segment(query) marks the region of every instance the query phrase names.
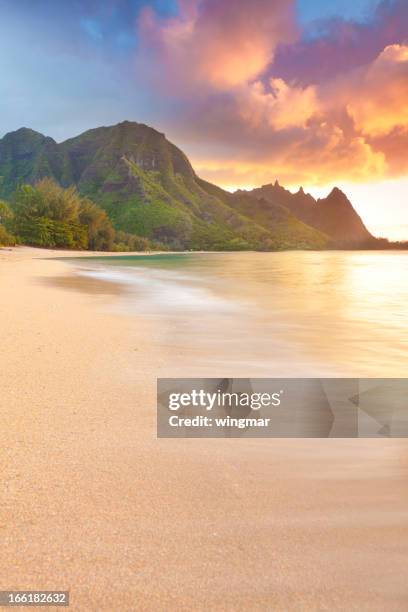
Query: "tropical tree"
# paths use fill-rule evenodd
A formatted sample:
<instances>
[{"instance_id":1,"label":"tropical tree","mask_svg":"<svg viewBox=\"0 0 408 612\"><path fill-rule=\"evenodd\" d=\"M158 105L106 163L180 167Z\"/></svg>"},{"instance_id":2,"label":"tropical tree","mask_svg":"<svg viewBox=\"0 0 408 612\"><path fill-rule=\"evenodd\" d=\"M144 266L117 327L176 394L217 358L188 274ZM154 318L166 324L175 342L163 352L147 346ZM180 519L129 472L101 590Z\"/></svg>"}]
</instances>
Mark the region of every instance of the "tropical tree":
<instances>
[{"instance_id":1,"label":"tropical tree","mask_svg":"<svg viewBox=\"0 0 408 612\"><path fill-rule=\"evenodd\" d=\"M15 238L9 233L8 229L11 222L13 216L11 211L7 204L0 199L0 245L4 246L15 245Z\"/></svg>"},{"instance_id":2,"label":"tropical tree","mask_svg":"<svg viewBox=\"0 0 408 612\"><path fill-rule=\"evenodd\" d=\"M33 246L104 250L112 249L114 237L114 231L107 215L87 198L82 198L74 187L63 188L49 178L45 178L33 185L22 185L13 194L14 230L22 242Z\"/></svg>"},{"instance_id":3,"label":"tropical tree","mask_svg":"<svg viewBox=\"0 0 408 612\"><path fill-rule=\"evenodd\" d=\"M9 207L4 201L0 200L0 223L3 224L8 221L12 218L12 213Z\"/></svg>"},{"instance_id":4,"label":"tropical tree","mask_svg":"<svg viewBox=\"0 0 408 612\"><path fill-rule=\"evenodd\" d=\"M83 198L80 203L78 219L79 217L79 222L87 227L88 239L88 248L92 250L112 250L114 243L115 233L110 220L105 212L94 204L89 198Z\"/></svg>"}]
</instances>

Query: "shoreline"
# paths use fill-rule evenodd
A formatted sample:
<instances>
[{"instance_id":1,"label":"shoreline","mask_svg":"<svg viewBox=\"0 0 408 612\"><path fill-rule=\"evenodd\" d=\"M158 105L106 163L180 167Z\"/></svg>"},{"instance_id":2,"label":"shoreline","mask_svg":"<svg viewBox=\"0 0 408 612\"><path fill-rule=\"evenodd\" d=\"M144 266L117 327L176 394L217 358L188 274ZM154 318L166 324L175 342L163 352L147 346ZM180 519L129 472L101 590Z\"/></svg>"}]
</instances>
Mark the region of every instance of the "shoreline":
<instances>
[{"instance_id":1,"label":"shoreline","mask_svg":"<svg viewBox=\"0 0 408 612\"><path fill-rule=\"evenodd\" d=\"M44 250L21 248L0 251L1 298L0 303L1 364L0 369L2 429L0 434L3 487L0 521L3 545L0 555L0 589L70 589L73 610L259 610L263 609L308 610L406 610L407 593L403 557L407 552L406 521L408 458L405 440L168 440L155 438L155 377L171 372L171 347L156 348L157 328L144 316L115 313L116 293L70 291L42 281L67 274L67 264L59 260L62 251L52 251L53 257L44 258ZM184 373L195 376L194 364L186 363Z\"/></svg>"},{"instance_id":2,"label":"shoreline","mask_svg":"<svg viewBox=\"0 0 408 612\"><path fill-rule=\"evenodd\" d=\"M201 250L163 251L121 251L123 252L105 251L71 250L33 247L25 245L5 246L0 246L0 254L9 252L30 254L34 258L41 258L46 254L51 254L51 257L44 257L44 259L57 259L107 257L153 257L157 255L187 255L202 254L206 255L217 254L262 253L314 253L347 252L354 253L375 252L380 253L408 251L408 241L402 243L394 248L381 248L377 249L359 248L353 249L341 248L319 249L290 249L271 251L245 250L234 251L228 250L219 250L215 251Z\"/></svg>"}]
</instances>

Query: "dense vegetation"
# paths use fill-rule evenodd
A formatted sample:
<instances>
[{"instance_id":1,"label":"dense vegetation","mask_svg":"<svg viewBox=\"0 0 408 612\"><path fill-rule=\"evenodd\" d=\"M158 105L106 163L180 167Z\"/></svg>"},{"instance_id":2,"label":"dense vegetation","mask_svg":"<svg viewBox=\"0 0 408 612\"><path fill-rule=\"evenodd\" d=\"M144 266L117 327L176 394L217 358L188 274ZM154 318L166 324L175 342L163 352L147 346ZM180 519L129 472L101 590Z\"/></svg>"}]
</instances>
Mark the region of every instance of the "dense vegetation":
<instances>
[{"instance_id":1,"label":"dense vegetation","mask_svg":"<svg viewBox=\"0 0 408 612\"><path fill-rule=\"evenodd\" d=\"M10 225L13 217L12 213L10 209L5 202L0 200L0 246L11 246L15 244L15 239L13 235L9 232Z\"/></svg>"},{"instance_id":2,"label":"dense vegetation","mask_svg":"<svg viewBox=\"0 0 408 612\"><path fill-rule=\"evenodd\" d=\"M114 243L114 231L110 221L105 212L101 210L88 199L80 196L74 187L64 189L50 179L46 178L39 181L34 185L25 184L17 188L11 198L12 219L10 225L20 243L41 247L49 247L104 250L112 250Z\"/></svg>"},{"instance_id":3,"label":"dense vegetation","mask_svg":"<svg viewBox=\"0 0 408 612\"><path fill-rule=\"evenodd\" d=\"M75 187L63 188L50 178L44 178L33 185L27 184L19 186L10 196L10 205L0 200L0 246L9 246L17 243L44 248L86 249L98 251L141 251L150 249L155 246L147 239L121 231L115 231L106 212L94 204L89 198L81 196Z\"/></svg>"}]
</instances>

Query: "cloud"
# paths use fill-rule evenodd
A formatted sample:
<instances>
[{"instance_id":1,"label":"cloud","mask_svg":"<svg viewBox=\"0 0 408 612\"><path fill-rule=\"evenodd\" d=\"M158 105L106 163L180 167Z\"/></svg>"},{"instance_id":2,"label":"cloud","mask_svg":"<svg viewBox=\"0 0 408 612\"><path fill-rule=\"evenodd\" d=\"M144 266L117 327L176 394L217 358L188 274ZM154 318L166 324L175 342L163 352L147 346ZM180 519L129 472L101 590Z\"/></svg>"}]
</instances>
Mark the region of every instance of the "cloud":
<instances>
[{"instance_id":1,"label":"cloud","mask_svg":"<svg viewBox=\"0 0 408 612\"><path fill-rule=\"evenodd\" d=\"M253 127L264 127L279 130L292 127L305 127L309 119L318 112L319 108L315 87L301 87L291 86L282 79L272 78L268 82L269 89L259 80L247 85L243 90L237 93L237 103L240 115L247 124Z\"/></svg>"},{"instance_id":2,"label":"cloud","mask_svg":"<svg viewBox=\"0 0 408 612\"><path fill-rule=\"evenodd\" d=\"M375 137L387 135L394 130L408 125L408 46L396 44L386 47L374 61L364 69L359 71L352 80L354 86L352 91L348 88L352 97L351 101L347 104L347 108L355 123L357 129L367 136Z\"/></svg>"},{"instance_id":3,"label":"cloud","mask_svg":"<svg viewBox=\"0 0 408 612\"><path fill-rule=\"evenodd\" d=\"M383 0L372 14L371 21L355 22L338 17L317 21L293 44L283 44L278 47L273 64L271 68L276 76L300 84L323 83L351 70L371 63L387 46L398 43L402 44L407 40L408 24L408 13L406 0Z\"/></svg>"},{"instance_id":4,"label":"cloud","mask_svg":"<svg viewBox=\"0 0 408 612\"><path fill-rule=\"evenodd\" d=\"M154 75L153 87L164 100L171 136L183 145L204 177L224 185L247 185L268 182L276 177L291 184L317 185L335 181L366 181L407 171L404 151L408 138L407 102L408 98L408 47L398 40L402 35L401 24L407 24L408 7L399 0L382 2L371 22L363 24L333 20L322 25L320 37L301 41L294 10L294 2L286 0L235 0L184 0L179 3L180 13L164 20L150 9L143 10L138 23L140 40L138 67L144 66L145 74Z\"/></svg>"},{"instance_id":5,"label":"cloud","mask_svg":"<svg viewBox=\"0 0 408 612\"><path fill-rule=\"evenodd\" d=\"M400 177L408 174L408 157L406 153L408 150L408 127L405 123L404 127L394 129L388 134L372 138L367 138L373 150L381 152L387 161L388 176L395 177Z\"/></svg>"},{"instance_id":6,"label":"cloud","mask_svg":"<svg viewBox=\"0 0 408 612\"><path fill-rule=\"evenodd\" d=\"M249 6L247 0L224 1L220 0L184 0L179 3L181 12L177 18L161 19L149 6L141 12L139 23L139 33L143 50L148 52L159 63L161 76L168 84L192 88L203 85L222 90L240 85L255 77L266 68L273 56L277 44L291 39L295 31L293 0L256 0Z\"/></svg>"},{"instance_id":7,"label":"cloud","mask_svg":"<svg viewBox=\"0 0 408 612\"><path fill-rule=\"evenodd\" d=\"M405 152L408 146L408 45L395 44L387 46L371 63L353 70L319 87L319 96L328 113L345 111L351 122L349 131L359 137L370 150L373 155L382 155L384 160L383 176L401 176L408 171L408 160Z\"/></svg>"},{"instance_id":8,"label":"cloud","mask_svg":"<svg viewBox=\"0 0 408 612\"><path fill-rule=\"evenodd\" d=\"M234 154L219 155L211 159L195 155L195 165L197 172L209 180L228 187L253 186L273 182L277 177L283 184L290 185L318 186L339 181L349 181L362 182L382 177L386 171L387 163L383 152L374 150L362 137L349 137L337 126L324 123L299 132L295 136L286 133L280 135L279 146L272 142L256 149L255 142L246 149L235 150ZM256 153L250 150L251 146Z\"/></svg>"}]
</instances>

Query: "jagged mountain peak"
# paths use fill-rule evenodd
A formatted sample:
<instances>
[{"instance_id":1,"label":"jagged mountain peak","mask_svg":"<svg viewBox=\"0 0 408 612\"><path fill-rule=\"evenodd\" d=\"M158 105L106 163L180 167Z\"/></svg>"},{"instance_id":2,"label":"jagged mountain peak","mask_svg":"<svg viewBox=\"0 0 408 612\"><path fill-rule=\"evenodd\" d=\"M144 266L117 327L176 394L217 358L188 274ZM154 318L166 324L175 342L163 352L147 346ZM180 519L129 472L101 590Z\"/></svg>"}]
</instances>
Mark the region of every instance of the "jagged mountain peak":
<instances>
[{"instance_id":1,"label":"jagged mountain peak","mask_svg":"<svg viewBox=\"0 0 408 612\"><path fill-rule=\"evenodd\" d=\"M299 219L311 226L327 234L335 241L345 245L350 244L362 243L372 238L350 201L341 189L335 186L327 197L316 200L301 187L295 194L276 183L252 190L249 194L258 199L263 198L271 205L280 205L286 207Z\"/></svg>"},{"instance_id":2,"label":"jagged mountain peak","mask_svg":"<svg viewBox=\"0 0 408 612\"><path fill-rule=\"evenodd\" d=\"M336 186L332 188L332 189L326 198L321 198L318 200L335 201L345 201L349 202L348 198L344 192L339 188Z\"/></svg>"},{"instance_id":3,"label":"jagged mountain peak","mask_svg":"<svg viewBox=\"0 0 408 612\"><path fill-rule=\"evenodd\" d=\"M329 196L333 195L334 196L345 196L344 192L338 187L336 186L334 186L331 191L329 195Z\"/></svg>"}]
</instances>

